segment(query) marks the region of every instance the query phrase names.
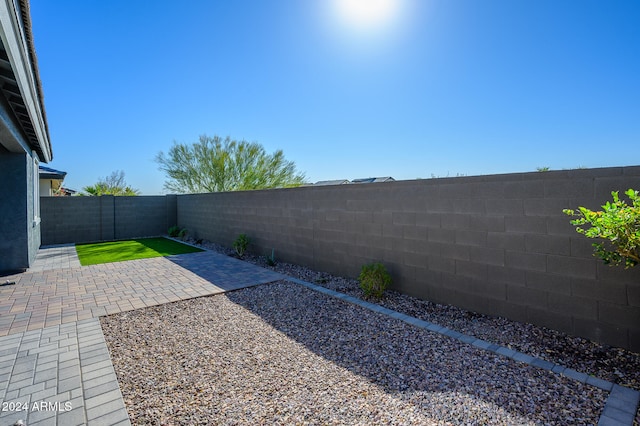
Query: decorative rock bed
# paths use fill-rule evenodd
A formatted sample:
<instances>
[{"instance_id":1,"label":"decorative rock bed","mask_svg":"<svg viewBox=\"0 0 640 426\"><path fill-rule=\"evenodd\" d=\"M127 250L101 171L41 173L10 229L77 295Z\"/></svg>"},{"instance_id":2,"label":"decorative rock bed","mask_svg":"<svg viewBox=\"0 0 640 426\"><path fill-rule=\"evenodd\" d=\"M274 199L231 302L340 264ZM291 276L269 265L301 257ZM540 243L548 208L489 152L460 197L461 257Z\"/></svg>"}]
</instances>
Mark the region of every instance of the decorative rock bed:
<instances>
[{"instance_id":1,"label":"decorative rock bed","mask_svg":"<svg viewBox=\"0 0 640 426\"><path fill-rule=\"evenodd\" d=\"M640 390L640 354L601 344L546 328L496 317L475 313L449 305L438 304L422 300L390 290L382 300L376 302L384 307L464 333L503 346L624 386ZM263 257L246 254L243 260L297 278L363 299L363 294L356 279L350 279L312 270L302 266L279 262L273 267L268 265ZM231 255L233 250L220 245L204 241L200 246L220 253Z\"/></svg>"},{"instance_id":2,"label":"decorative rock bed","mask_svg":"<svg viewBox=\"0 0 640 426\"><path fill-rule=\"evenodd\" d=\"M132 424L454 424L596 424L608 393L539 368L532 367L376 313L288 282L277 282L210 297L188 300L100 318Z\"/></svg>"}]
</instances>

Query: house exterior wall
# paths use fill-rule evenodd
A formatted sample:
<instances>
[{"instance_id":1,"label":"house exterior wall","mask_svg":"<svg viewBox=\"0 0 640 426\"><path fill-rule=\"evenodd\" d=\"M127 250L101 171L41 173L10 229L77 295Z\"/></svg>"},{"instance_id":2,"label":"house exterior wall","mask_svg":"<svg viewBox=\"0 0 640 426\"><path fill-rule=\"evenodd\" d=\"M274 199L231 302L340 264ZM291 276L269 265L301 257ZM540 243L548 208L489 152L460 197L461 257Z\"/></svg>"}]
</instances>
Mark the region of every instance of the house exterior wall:
<instances>
[{"instance_id":1,"label":"house exterior wall","mask_svg":"<svg viewBox=\"0 0 640 426\"><path fill-rule=\"evenodd\" d=\"M53 196L52 181L49 179L40 179L39 190L40 196L43 197Z\"/></svg>"},{"instance_id":2,"label":"house exterior wall","mask_svg":"<svg viewBox=\"0 0 640 426\"><path fill-rule=\"evenodd\" d=\"M613 190L640 189L640 167L627 167L409 181L372 184L189 195L178 196L178 225L188 228L192 235L229 246L240 233L245 233L252 239L251 252L267 255L273 247L278 259L349 277L356 277L364 263L381 260L391 272L395 289L414 296L479 312L537 324L612 345L640 351L640 268L627 270L607 266L593 256L591 241L576 233L562 209L582 205L596 210L610 198Z\"/></svg>"},{"instance_id":3,"label":"house exterior wall","mask_svg":"<svg viewBox=\"0 0 640 426\"><path fill-rule=\"evenodd\" d=\"M18 154L0 153L0 177L5 185L0 193L0 271L22 270L28 268L35 257L40 244L40 225L36 199L39 195L34 172L37 176L38 170L33 158L27 154Z\"/></svg>"},{"instance_id":4,"label":"house exterior wall","mask_svg":"<svg viewBox=\"0 0 640 426\"><path fill-rule=\"evenodd\" d=\"M40 244L39 190L39 178L38 161L46 162L51 161L52 155L32 34L27 4L14 1L0 2L0 47L3 59L0 64L3 82L0 92L0 178L4 184L0 196L0 271L27 269L35 258Z\"/></svg>"},{"instance_id":5,"label":"house exterior wall","mask_svg":"<svg viewBox=\"0 0 640 426\"><path fill-rule=\"evenodd\" d=\"M0 271L22 270L28 268L35 257L39 246L39 237L40 224L34 220L38 215L34 214L34 203L35 195L39 195L39 189L35 188L33 173L38 173L37 167L34 163L34 154L29 148L28 144L6 99L0 93L0 178L3 183L3 188L0 192Z\"/></svg>"}]
</instances>

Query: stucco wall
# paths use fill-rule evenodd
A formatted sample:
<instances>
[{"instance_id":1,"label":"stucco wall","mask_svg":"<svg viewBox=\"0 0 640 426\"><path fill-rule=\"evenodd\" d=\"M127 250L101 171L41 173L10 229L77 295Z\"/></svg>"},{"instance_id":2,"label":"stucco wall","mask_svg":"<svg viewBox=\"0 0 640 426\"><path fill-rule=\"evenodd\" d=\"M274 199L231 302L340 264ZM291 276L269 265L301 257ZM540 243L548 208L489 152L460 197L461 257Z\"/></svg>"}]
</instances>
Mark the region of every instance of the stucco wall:
<instances>
[{"instance_id":1,"label":"stucco wall","mask_svg":"<svg viewBox=\"0 0 640 426\"><path fill-rule=\"evenodd\" d=\"M27 228L27 204L26 200L27 188L27 156L23 154L0 154L0 174L3 180L4 187L0 194L0 270L15 270L27 268L29 264Z\"/></svg>"},{"instance_id":2,"label":"stucco wall","mask_svg":"<svg viewBox=\"0 0 640 426\"><path fill-rule=\"evenodd\" d=\"M34 173L38 173L32 157L24 153L18 154L0 153L0 177L4 185L0 195L0 271L22 270L28 268L35 257L40 244L40 224L36 219L38 215L34 212L37 207L34 202L38 190L35 186Z\"/></svg>"},{"instance_id":3,"label":"stucco wall","mask_svg":"<svg viewBox=\"0 0 640 426\"><path fill-rule=\"evenodd\" d=\"M355 278L364 262L382 261L392 273L395 288L406 293L438 302L452 304L476 311L533 323L640 352L640 268L630 270L608 267L592 256L591 241L576 233L562 209L583 205L595 209L609 199L611 190L640 189L640 167L628 167L392 182L386 183L177 196L178 224L189 229L194 236L230 246L239 233L245 233L253 240L250 250L265 255L274 247L278 259L301 264L320 270Z\"/></svg>"}]
</instances>

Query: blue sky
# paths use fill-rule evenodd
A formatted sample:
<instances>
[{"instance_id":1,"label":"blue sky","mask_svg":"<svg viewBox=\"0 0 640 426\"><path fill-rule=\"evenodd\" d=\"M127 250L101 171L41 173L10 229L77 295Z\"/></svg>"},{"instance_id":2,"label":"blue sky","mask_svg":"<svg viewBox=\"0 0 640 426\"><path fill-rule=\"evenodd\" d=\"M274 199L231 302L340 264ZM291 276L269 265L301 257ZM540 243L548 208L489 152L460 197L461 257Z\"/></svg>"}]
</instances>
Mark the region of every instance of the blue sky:
<instances>
[{"instance_id":1,"label":"blue sky","mask_svg":"<svg viewBox=\"0 0 640 426\"><path fill-rule=\"evenodd\" d=\"M159 0L107 1L31 0L31 14L54 156L51 167L68 172L64 186L78 190L117 170L124 170L128 184L148 195L162 194L165 177L153 159L159 151L167 152L173 142L194 143L202 133L260 142L269 153L279 149L312 181L380 176L406 179L535 171L538 166L554 169L639 165L640 157L640 0L395 0L395 9L365 26L360 15L341 14L335 0L252 0L179 2Z\"/></svg>"}]
</instances>

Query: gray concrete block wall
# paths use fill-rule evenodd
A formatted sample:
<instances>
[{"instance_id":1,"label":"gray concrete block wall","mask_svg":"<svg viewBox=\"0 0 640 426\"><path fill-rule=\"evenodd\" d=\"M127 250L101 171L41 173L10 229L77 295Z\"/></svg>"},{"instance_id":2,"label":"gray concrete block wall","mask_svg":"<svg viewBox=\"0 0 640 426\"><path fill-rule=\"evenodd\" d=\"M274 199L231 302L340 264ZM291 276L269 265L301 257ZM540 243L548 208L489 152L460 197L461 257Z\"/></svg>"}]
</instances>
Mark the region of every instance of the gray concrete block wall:
<instances>
[{"instance_id":1,"label":"gray concrete block wall","mask_svg":"<svg viewBox=\"0 0 640 426\"><path fill-rule=\"evenodd\" d=\"M102 202L101 197L41 197L41 214L42 220L41 225L42 245L48 245L99 241L103 239Z\"/></svg>"},{"instance_id":2,"label":"gray concrete block wall","mask_svg":"<svg viewBox=\"0 0 640 426\"><path fill-rule=\"evenodd\" d=\"M42 245L92 242L162 235L167 233L168 227L175 224L175 196L152 196L118 197L110 196L90 197L41 197L42 235Z\"/></svg>"},{"instance_id":3,"label":"gray concrete block wall","mask_svg":"<svg viewBox=\"0 0 640 426\"><path fill-rule=\"evenodd\" d=\"M250 251L266 255L275 247L277 257L308 265L314 259L308 248L313 245L312 212L310 204L306 206L303 200L297 205L287 205L287 195L275 190L267 191L189 195L177 196L178 213L177 224L187 229L193 237L206 239L230 246L239 234L245 233L251 237Z\"/></svg>"},{"instance_id":4,"label":"gray concrete block wall","mask_svg":"<svg viewBox=\"0 0 640 426\"><path fill-rule=\"evenodd\" d=\"M116 204L114 196L101 196L96 198L98 199L100 208L99 218L100 224L100 237L99 241L107 241L116 239Z\"/></svg>"},{"instance_id":5,"label":"gray concrete block wall","mask_svg":"<svg viewBox=\"0 0 640 426\"><path fill-rule=\"evenodd\" d=\"M177 196L173 194L165 195L165 209L166 221L165 225L167 230L171 227L177 225Z\"/></svg>"},{"instance_id":6,"label":"gray concrete block wall","mask_svg":"<svg viewBox=\"0 0 640 426\"><path fill-rule=\"evenodd\" d=\"M114 219L114 239L123 239L135 237L141 237L162 235L167 233L169 226L169 221L167 205L169 198L164 196L119 196L117 197L112 197L114 204L114 213L112 216Z\"/></svg>"},{"instance_id":7,"label":"gray concrete block wall","mask_svg":"<svg viewBox=\"0 0 640 426\"><path fill-rule=\"evenodd\" d=\"M608 267L593 256L591 241L576 233L562 209L582 205L595 209L608 200L612 190L640 189L640 167L615 168L405 181L375 184L312 187L246 192L140 197L46 197L41 199L42 245L162 235L172 224L187 228L191 235L230 246L240 233L246 233L253 240L249 248L255 254L268 255L273 248L278 259L341 275L356 277L362 264L381 260L393 275L395 288L408 294L481 312L534 323L640 352L640 268L629 270Z\"/></svg>"},{"instance_id":8,"label":"gray concrete block wall","mask_svg":"<svg viewBox=\"0 0 640 426\"><path fill-rule=\"evenodd\" d=\"M360 185L349 185L228 193L182 195L177 197L177 222L195 236L230 246L238 234L245 233L252 239L250 250L258 254L267 254L274 248L279 259L342 275L356 277L363 263L381 260L393 274L395 288L409 294L442 303L449 303L484 313L504 316L553 328L617 346L640 351L640 268L629 270L608 267L592 255L591 241L576 233L562 209L583 205L596 210L609 199L612 190L640 189L640 167L625 167L407 181Z\"/></svg>"}]
</instances>

